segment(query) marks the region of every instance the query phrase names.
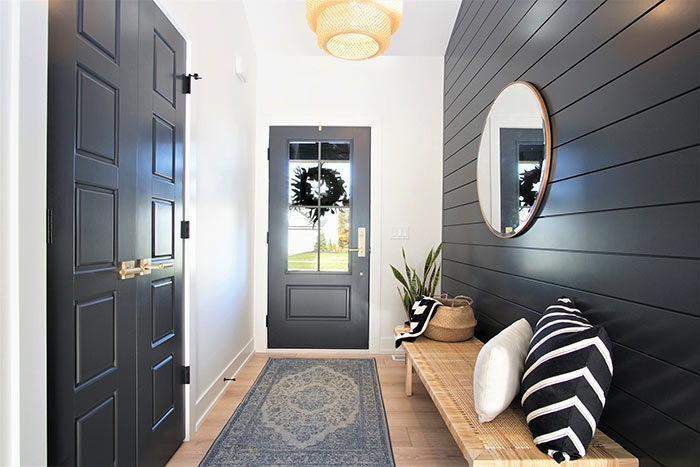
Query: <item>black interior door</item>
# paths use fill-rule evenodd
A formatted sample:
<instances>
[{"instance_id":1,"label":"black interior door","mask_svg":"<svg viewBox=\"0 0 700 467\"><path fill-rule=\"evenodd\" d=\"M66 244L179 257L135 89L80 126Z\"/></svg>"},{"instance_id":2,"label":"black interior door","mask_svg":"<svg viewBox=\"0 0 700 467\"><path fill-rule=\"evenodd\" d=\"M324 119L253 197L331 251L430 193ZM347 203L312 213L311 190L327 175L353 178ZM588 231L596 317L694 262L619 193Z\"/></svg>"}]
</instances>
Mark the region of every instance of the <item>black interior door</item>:
<instances>
[{"instance_id":1,"label":"black interior door","mask_svg":"<svg viewBox=\"0 0 700 467\"><path fill-rule=\"evenodd\" d=\"M139 105L138 194L136 212L136 256L141 260L150 260L148 273L137 279L138 390L139 464L144 466L163 465L175 451L184 437L184 389L182 369L183 338L182 334L183 244L178 230L183 216L183 157L185 106L183 83L185 71L185 41L152 0L141 0L139 19Z\"/></svg>"},{"instance_id":2,"label":"black interior door","mask_svg":"<svg viewBox=\"0 0 700 467\"><path fill-rule=\"evenodd\" d=\"M268 346L272 348L368 348L369 298L370 128L336 127L270 127L270 158L268 324Z\"/></svg>"},{"instance_id":3,"label":"black interior door","mask_svg":"<svg viewBox=\"0 0 700 467\"><path fill-rule=\"evenodd\" d=\"M49 221L47 331L48 349L48 460L50 465L163 465L184 436L183 389L181 377L182 242L174 234L182 214L182 141L185 105L181 95L185 40L161 23L166 50L156 43L152 32L163 18L151 0L132 1L106 0L52 0L49 8L48 197ZM171 100L169 111L161 109L155 101L143 98L155 88ZM153 267L170 266L141 275L140 259L153 259ZM164 72L153 73L170 58ZM163 91L169 79L172 92ZM161 127L154 126L157 113Z\"/></svg>"}]
</instances>

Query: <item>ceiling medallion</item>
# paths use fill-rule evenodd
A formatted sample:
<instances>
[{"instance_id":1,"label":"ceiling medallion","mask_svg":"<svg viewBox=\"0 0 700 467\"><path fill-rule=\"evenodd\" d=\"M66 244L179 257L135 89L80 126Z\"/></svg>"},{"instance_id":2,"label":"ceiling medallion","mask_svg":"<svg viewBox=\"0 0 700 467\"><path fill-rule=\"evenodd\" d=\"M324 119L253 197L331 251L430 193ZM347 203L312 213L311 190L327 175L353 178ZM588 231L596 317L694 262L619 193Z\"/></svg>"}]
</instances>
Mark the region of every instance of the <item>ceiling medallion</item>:
<instances>
[{"instance_id":1,"label":"ceiling medallion","mask_svg":"<svg viewBox=\"0 0 700 467\"><path fill-rule=\"evenodd\" d=\"M403 8L403 0L306 0L306 14L308 23L311 29L317 35L319 47L331 55L345 60L362 60L371 58L381 55L389 45L391 36L396 32L400 25Z\"/></svg>"}]
</instances>

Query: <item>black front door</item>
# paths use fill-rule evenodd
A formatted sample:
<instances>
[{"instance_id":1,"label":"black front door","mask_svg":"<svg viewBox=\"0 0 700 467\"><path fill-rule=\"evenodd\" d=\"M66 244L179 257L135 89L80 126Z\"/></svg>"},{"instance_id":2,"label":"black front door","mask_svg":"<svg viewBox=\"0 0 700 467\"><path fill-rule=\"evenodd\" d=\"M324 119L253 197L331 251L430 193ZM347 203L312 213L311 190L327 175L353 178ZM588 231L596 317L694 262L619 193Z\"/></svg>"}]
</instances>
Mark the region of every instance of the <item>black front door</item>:
<instances>
[{"instance_id":1,"label":"black front door","mask_svg":"<svg viewBox=\"0 0 700 467\"><path fill-rule=\"evenodd\" d=\"M369 297L370 129L346 127L270 127L270 155L268 341L269 348L368 348Z\"/></svg>"},{"instance_id":2,"label":"black front door","mask_svg":"<svg viewBox=\"0 0 700 467\"><path fill-rule=\"evenodd\" d=\"M52 0L49 7L48 195L49 222L48 247L48 451L50 465L164 465L184 437L183 386L181 378L182 338L182 241L174 235L182 215L182 180L184 116L183 80L185 43L150 0L120 2L116 0ZM169 106L160 105L155 96L163 95Z\"/></svg>"}]
</instances>

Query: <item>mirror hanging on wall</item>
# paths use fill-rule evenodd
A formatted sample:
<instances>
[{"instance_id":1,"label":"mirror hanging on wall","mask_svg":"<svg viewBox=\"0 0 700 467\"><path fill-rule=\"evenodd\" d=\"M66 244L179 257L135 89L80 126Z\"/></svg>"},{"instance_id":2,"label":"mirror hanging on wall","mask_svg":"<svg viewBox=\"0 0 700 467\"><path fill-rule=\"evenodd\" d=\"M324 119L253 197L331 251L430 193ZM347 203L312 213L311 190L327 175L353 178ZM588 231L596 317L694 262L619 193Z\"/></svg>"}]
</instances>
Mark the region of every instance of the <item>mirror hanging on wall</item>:
<instances>
[{"instance_id":1,"label":"mirror hanging on wall","mask_svg":"<svg viewBox=\"0 0 700 467\"><path fill-rule=\"evenodd\" d=\"M503 238L509 238L523 233L533 221L546 190L551 162L551 135L549 117L543 100L536 88L528 83L519 81L508 84L494 100L486 119L480 140L477 162L477 189L481 211L488 227L496 235Z\"/></svg>"}]
</instances>

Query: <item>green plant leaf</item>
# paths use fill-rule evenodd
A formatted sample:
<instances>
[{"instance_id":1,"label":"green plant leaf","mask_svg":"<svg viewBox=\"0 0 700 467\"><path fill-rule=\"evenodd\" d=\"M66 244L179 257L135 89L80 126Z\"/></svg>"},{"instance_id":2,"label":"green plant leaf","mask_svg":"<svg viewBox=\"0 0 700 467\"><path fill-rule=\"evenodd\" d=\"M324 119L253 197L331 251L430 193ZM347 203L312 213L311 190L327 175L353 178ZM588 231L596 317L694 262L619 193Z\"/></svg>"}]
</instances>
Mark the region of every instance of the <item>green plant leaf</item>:
<instances>
[{"instance_id":1,"label":"green plant leaf","mask_svg":"<svg viewBox=\"0 0 700 467\"><path fill-rule=\"evenodd\" d=\"M432 266L434 260L433 259L433 249L431 249L428 254L425 261L424 268L424 278L427 276L429 271Z\"/></svg>"},{"instance_id":2,"label":"green plant leaf","mask_svg":"<svg viewBox=\"0 0 700 467\"><path fill-rule=\"evenodd\" d=\"M439 265L436 270L436 274L435 275L434 280L431 287L434 293L440 278L441 271L441 267Z\"/></svg>"},{"instance_id":3,"label":"green plant leaf","mask_svg":"<svg viewBox=\"0 0 700 467\"><path fill-rule=\"evenodd\" d=\"M396 269L393 265L390 265L392 272L394 276L406 289L410 288L408 282L401 273L401 272Z\"/></svg>"}]
</instances>

